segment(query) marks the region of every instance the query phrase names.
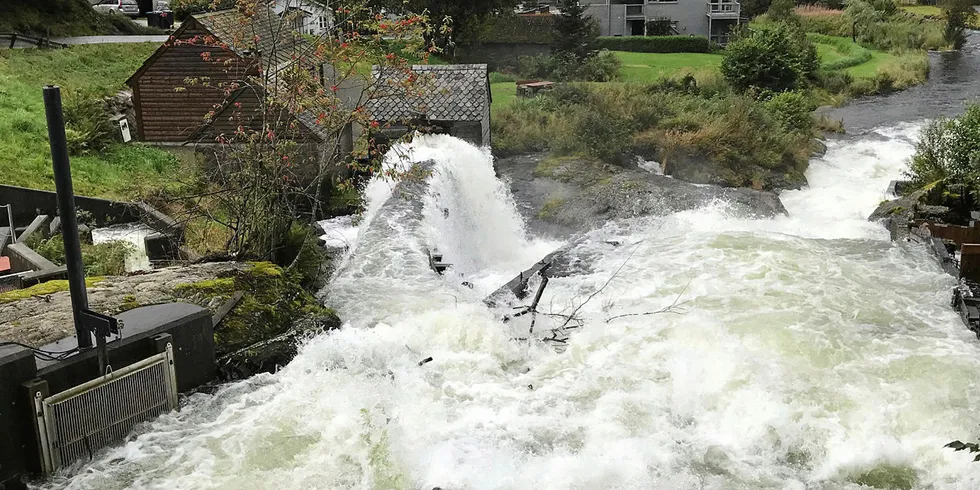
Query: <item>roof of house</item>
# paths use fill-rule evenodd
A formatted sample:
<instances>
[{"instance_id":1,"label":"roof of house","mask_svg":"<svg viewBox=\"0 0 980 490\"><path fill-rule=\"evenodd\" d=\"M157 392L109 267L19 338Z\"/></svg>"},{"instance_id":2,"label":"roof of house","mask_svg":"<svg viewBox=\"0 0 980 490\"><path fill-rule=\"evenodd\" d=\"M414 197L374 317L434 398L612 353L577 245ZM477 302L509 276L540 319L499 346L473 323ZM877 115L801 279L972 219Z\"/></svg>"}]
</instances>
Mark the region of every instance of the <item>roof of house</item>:
<instances>
[{"instance_id":1,"label":"roof of house","mask_svg":"<svg viewBox=\"0 0 980 490\"><path fill-rule=\"evenodd\" d=\"M155 61L172 46L174 40L180 39L186 30L195 26L199 26L215 38L214 44L224 44L234 53L243 58L251 58L258 54L263 69L273 74L288 65L295 55L305 54L312 49L309 43L299 34L289 28L273 10L266 8L261 8L249 19L236 9L232 9L190 15L171 36L171 40L158 48L126 82L129 86Z\"/></svg>"},{"instance_id":2,"label":"roof of house","mask_svg":"<svg viewBox=\"0 0 980 490\"><path fill-rule=\"evenodd\" d=\"M414 65L411 70L419 76L419 81L409 90L405 89L405 82L410 75L401 70L374 66L372 70L378 95L367 103L367 109L374 119L381 121L411 120L423 116L431 120L448 121L482 121L491 103L487 64L468 64L464 65Z\"/></svg>"},{"instance_id":3,"label":"roof of house","mask_svg":"<svg viewBox=\"0 0 980 490\"><path fill-rule=\"evenodd\" d=\"M300 34L293 31L271 8L260 8L251 18L247 18L235 8L192 16L198 23L221 41L228 44L229 48L238 55L244 57L250 56L257 51L260 57L264 69L275 71L290 63L295 55L299 55L311 49L310 45Z\"/></svg>"}]
</instances>

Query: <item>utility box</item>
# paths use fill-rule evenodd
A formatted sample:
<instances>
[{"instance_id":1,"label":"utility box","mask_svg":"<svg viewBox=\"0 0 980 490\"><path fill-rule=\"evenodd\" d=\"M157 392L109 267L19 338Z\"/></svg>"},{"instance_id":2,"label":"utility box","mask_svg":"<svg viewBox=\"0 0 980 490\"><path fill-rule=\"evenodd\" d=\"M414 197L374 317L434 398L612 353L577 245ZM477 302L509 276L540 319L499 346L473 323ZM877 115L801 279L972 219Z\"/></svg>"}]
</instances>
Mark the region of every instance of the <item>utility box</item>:
<instances>
[{"instance_id":1,"label":"utility box","mask_svg":"<svg viewBox=\"0 0 980 490\"><path fill-rule=\"evenodd\" d=\"M119 128L118 132L119 137L122 142L127 143L131 141L132 137L129 123L125 115L117 115L112 118L113 123Z\"/></svg>"}]
</instances>

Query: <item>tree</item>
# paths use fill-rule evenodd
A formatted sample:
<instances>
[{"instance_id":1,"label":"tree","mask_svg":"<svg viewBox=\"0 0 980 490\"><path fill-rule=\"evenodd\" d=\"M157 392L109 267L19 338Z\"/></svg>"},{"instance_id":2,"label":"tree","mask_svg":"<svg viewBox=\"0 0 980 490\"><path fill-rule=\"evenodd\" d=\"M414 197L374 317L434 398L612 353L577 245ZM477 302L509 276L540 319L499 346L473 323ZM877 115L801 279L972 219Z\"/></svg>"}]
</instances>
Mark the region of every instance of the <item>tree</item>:
<instances>
[{"instance_id":1,"label":"tree","mask_svg":"<svg viewBox=\"0 0 980 490\"><path fill-rule=\"evenodd\" d=\"M955 49L960 49L966 42L965 30L971 26L976 14L974 9L972 0L947 0L943 5L946 17L946 23L944 31L944 39Z\"/></svg>"},{"instance_id":2,"label":"tree","mask_svg":"<svg viewBox=\"0 0 980 490\"><path fill-rule=\"evenodd\" d=\"M791 22L798 21L798 18L794 11L795 4L793 0L773 0L770 5L767 12L770 18L771 19L778 22Z\"/></svg>"},{"instance_id":3,"label":"tree","mask_svg":"<svg viewBox=\"0 0 980 490\"><path fill-rule=\"evenodd\" d=\"M953 119L939 118L933 121L923 130L916 148L916 152L911 161L909 174L915 184L922 186L942 180L946 187L955 190L959 193L966 192L980 198L980 105L971 104L961 116Z\"/></svg>"},{"instance_id":4,"label":"tree","mask_svg":"<svg viewBox=\"0 0 980 490\"><path fill-rule=\"evenodd\" d=\"M599 29L594 19L585 14L585 8L579 4L577 0L560 0L559 7L561 14L555 18L552 52L555 56L566 62L580 64L598 52L598 37Z\"/></svg>"},{"instance_id":5,"label":"tree","mask_svg":"<svg viewBox=\"0 0 980 490\"><path fill-rule=\"evenodd\" d=\"M806 85L807 81L815 76L819 63L815 47L800 30L784 23L774 23L743 31L726 47L721 67L721 71L728 82L734 87L741 90L753 88L778 92L800 88Z\"/></svg>"},{"instance_id":6,"label":"tree","mask_svg":"<svg viewBox=\"0 0 980 490\"><path fill-rule=\"evenodd\" d=\"M455 43L464 43L475 41L483 25L494 15L511 11L516 7L518 0L469 0L465 1L455 0L312 0L328 6L339 5L348 9L352 6L376 13L393 14L399 16L424 14L430 25L427 40L433 41L437 40L444 44L451 37Z\"/></svg>"}]
</instances>

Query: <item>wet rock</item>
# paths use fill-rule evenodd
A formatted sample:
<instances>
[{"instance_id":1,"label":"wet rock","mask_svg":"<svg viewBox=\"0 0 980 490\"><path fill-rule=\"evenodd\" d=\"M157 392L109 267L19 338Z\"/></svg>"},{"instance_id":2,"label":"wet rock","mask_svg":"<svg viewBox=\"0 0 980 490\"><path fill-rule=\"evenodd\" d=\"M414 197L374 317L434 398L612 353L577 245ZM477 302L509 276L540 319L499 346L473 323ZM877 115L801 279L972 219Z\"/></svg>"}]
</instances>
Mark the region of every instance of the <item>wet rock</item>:
<instances>
[{"instance_id":1,"label":"wet rock","mask_svg":"<svg viewBox=\"0 0 980 490\"><path fill-rule=\"evenodd\" d=\"M328 312L320 316L314 317L308 317L296 322L288 331L271 339L265 340L220 357L217 362L219 376L226 381L244 379L259 373L271 373L286 365L297 355L299 346L303 341L328 331L340 328L342 322L333 312Z\"/></svg>"},{"instance_id":2,"label":"wet rock","mask_svg":"<svg viewBox=\"0 0 980 490\"><path fill-rule=\"evenodd\" d=\"M733 214L749 217L770 217L787 213L776 194L752 189L693 184L674 178L653 174L643 170L606 165L584 158L552 158L539 154L521 156L498 160L498 171L509 180L516 200L535 231L557 225L568 234L594 228L610 220L650 216L662 216L681 211L696 209L714 201L726 202Z\"/></svg>"},{"instance_id":3,"label":"wet rock","mask_svg":"<svg viewBox=\"0 0 980 490\"><path fill-rule=\"evenodd\" d=\"M879 221L889 230L892 241L906 241L909 237L909 226L916 219L919 209L923 207L922 201L928 192L928 189L922 189L896 199L882 202L869 217L869 221Z\"/></svg>"}]
</instances>

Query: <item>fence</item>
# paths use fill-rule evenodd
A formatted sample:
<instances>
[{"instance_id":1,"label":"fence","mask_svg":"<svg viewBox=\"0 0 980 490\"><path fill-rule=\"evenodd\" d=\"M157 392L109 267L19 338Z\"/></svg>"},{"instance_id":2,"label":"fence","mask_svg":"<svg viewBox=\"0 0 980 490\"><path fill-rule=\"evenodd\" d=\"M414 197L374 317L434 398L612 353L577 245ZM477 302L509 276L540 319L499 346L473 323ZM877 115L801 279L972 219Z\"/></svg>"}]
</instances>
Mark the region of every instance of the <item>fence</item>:
<instances>
[{"instance_id":1,"label":"fence","mask_svg":"<svg viewBox=\"0 0 980 490\"><path fill-rule=\"evenodd\" d=\"M20 47L55 48L67 48L66 44L51 41L47 39L33 37L15 33L0 33L0 47L12 49Z\"/></svg>"}]
</instances>

